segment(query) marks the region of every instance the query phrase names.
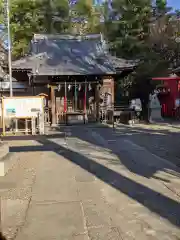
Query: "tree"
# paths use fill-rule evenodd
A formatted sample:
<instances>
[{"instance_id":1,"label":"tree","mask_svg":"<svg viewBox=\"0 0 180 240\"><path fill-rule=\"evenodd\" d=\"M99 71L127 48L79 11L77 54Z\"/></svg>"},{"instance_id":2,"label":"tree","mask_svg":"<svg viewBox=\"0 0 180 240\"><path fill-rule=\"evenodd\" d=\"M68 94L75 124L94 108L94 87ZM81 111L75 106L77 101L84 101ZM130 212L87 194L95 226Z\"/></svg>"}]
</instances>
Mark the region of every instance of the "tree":
<instances>
[{"instance_id":1,"label":"tree","mask_svg":"<svg viewBox=\"0 0 180 240\"><path fill-rule=\"evenodd\" d=\"M145 58L147 62L148 56L148 51L147 40L149 36L149 24L151 20L152 14L152 6L150 0L136 0L132 1L120 0L112 0L111 6L109 6L109 2L107 0L104 4L104 24L103 31L106 37L110 43L111 51L120 57L128 58L133 59L139 59L141 63L135 74L129 75L126 80L126 86L123 86L129 88L132 97L137 97L141 99L143 107L143 110L147 108L148 97L150 89L149 74L140 75L140 69L144 68ZM143 111L145 118L148 114L144 111ZM144 90L142 95L142 88ZM148 91L144 91L146 89ZM141 91L138 90L141 89Z\"/></svg>"},{"instance_id":2,"label":"tree","mask_svg":"<svg viewBox=\"0 0 180 240\"><path fill-rule=\"evenodd\" d=\"M12 0L10 7L10 17L11 29L12 43L13 57L16 58L24 55L28 50L29 43L32 38L34 33L57 33L64 32L68 28L69 24L69 15L68 0L60 0L62 1L54 0L30 0L26 1L22 0ZM3 2L4 1L0 0L1 11L0 16L0 21L6 25L5 18L3 18L4 13L3 8Z\"/></svg>"},{"instance_id":3,"label":"tree","mask_svg":"<svg viewBox=\"0 0 180 240\"><path fill-rule=\"evenodd\" d=\"M136 95L136 97L140 98L143 104L143 115L146 120L148 115L147 110L148 99L147 97L152 90L153 87L150 81L152 77L160 75L166 76L169 72L169 68L175 67L180 60L180 44L177 40L180 32L180 22L177 13L168 13L168 9L164 1L164 5L159 5L157 7L155 18L149 25L149 35L146 41L147 51L143 51L143 57L141 63L137 69L136 68L136 73L134 77L134 86L131 88ZM157 0L158 4L162 3L162 1L158 1ZM139 91L139 89L143 89L143 91Z\"/></svg>"},{"instance_id":4,"label":"tree","mask_svg":"<svg viewBox=\"0 0 180 240\"><path fill-rule=\"evenodd\" d=\"M70 11L71 13L71 31L77 34L99 33L100 29L99 30L101 14L100 7L99 5L95 5L93 4L93 0L78 0L72 3Z\"/></svg>"},{"instance_id":5,"label":"tree","mask_svg":"<svg viewBox=\"0 0 180 240\"><path fill-rule=\"evenodd\" d=\"M4 29L5 31L4 26L0 25L0 67L2 67L6 65L7 63L7 52L6 39L7 35L6 37L6 31L5 33Z\"/></svg>"},{"instance_id":6,"label":"tree","mask_svg":"<svg viewBox=\"0 0 180 240\"><path fill-rule=\"evenodd\" d=\"M160 58L164 59L164 60L169 66L174 67L176 67L172 65L177 65L177 64L180 60L180 43L179 39L180 35L180 19L177 13L171 13L169 14L165 14L161 16L152 23L150 27L150 35L148 39L148 43L149 45L156 54L159 54Z\"/></svg>"},{"instance_id":7,"label":"tree","mask_svg":"<svg viewBox=\"0 0 180 240\"><path fill-rule=\"evenodd\" d=\"M178 59L179 50L177 42L175 40L180 31L178 24L177 17L172 18L172 14L169 14L169 9L165 0L157 0L154 7L150 1L138 0L133 1L117 0L112 0L111 9L107 1L104 4L104 17L105 21L104 28L104 32L111 45L111 49L119 56L126 58L135 58L140 59L140 63L134 75L129 75L126 82L129 87L130 85L131 93L131 97L137 97L141 99L143 107L143 114L145 119L147 119L147 105L149 100L148 97L153 87L150 80L153 76L156 76L168 69L169 65L174 59Z\"/></svg>"},{"instance_id":8,"label":"tree","mask_svg":"<svg viewBox=\"0 0 180 240\"><path fill-rule=\"evenodd\" d=\"M156 0L155 3L154 9L153 14L154 12L154 17L156 17L156 19L157 19L162 16L163 16L168 13L172 11L172 8L167 5L167 0Z\"/></svg>"},{"instance_id":9,"label":"tree","mask_svg":"<svg viewBox=\"0 0 180 240\"><path fill-rule=\"evenodd\" d=\"M5 66L3 65L7 64L7 51L4 44L4 37L3 39L4 34L1 33L0 38L0 66Z\"/></svg>"},{"instance_id":10,"label":"tree","mask_svg":"<svg viewBox=\"0 0 180 240\"><path fill-rule=\"evenodd\" d=\"M104 5L105 9L104 13L107 14L104 18L105 20L104 27L104 31L107 38L110 41L112 50L118 55L126 58L129 57L129 58L136 57L143 48L144 46L144 42L148 36L149 30L149 21L151 14L151 0L137 0L133 1L119 0L112 0L111 9L106 1Z\"/></svg>"},{"instance_id":11,"label":"tree","mask_svg":"<svg viewBox=\"0 0 180 240\"><path fill-rule=\"evenodd\" d=\"M65 32L69 27L70 20L69 17L69 4L68 0L60 0L62 1L56 0L38 0L40 1L36 1L40 4L38 5L39 11L39 24L41 25L43 33L48 33L52 34L53 33L58 33Z\"/></svg>"},{"instance_id":12,"label":"tree","mask_svg":"<svg viewBox=\"0 0 180 240\"><path fill-rule=\"evenodd\" d=\"M28 46L32 38L33 34L34 33L38 32L41 26L39 26L39 17L40 13L38 8L39 4L35 1L31 0L27 1L19 0L13 0L12 2L11 0L10 11L11 35L12 39L12 43L13 57L17 57L24 56L28 49Z\"/></svg>"}]
</instances>

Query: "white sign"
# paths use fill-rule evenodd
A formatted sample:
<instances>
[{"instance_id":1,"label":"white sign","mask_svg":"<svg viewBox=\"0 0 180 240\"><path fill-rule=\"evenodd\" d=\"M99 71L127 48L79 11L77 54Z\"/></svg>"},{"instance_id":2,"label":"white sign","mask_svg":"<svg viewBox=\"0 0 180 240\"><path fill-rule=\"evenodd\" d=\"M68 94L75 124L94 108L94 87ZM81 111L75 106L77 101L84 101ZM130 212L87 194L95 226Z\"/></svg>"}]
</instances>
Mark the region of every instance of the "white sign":
<instances>
[{"instance_id":1,"label":"white sign","mask_svg":"<svg viewBox=\"0 0 180 240\"><path fill-rule=\"evenodd\" d=\"M20 118L28 118L37 117L39 113L43 113L43 98L41 97L20 97L18 98L14 97L12 98L5 98L3 99L4 117L13 118L13 117Z\"/></svg>"}]
</instances>

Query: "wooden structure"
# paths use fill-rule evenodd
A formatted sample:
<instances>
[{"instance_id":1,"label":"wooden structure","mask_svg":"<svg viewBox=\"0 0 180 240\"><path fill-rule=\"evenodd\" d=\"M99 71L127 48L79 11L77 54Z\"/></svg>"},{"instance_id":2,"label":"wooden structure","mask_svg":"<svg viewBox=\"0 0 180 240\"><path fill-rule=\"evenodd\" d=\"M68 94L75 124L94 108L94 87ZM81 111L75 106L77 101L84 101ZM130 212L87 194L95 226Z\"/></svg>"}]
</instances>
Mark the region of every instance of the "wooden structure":
<instances>
[{"instance_id":1,"label":"wooden structure","mask_svg":"<svg viewBox=\"0 0 180 240\"><path fill-rule=\"evenodd\" d=\"M29 95L28 90L29 90L29 86L28 82L24 81L18 81L14 78L12 78L12 84L14 96L20 96ZM10 87L9 76L0 66L0 96L7 96L8 98L10 91Z\"/></svg>"},{"instance_id":2,"label":"wooden structure","mask_svg":"<svg viewBox=\"0 0 180 240\"><path fill-rule=\"evenodd\" d=\"M168 77L162 77L154 78L151 80L157 81L161 81L162 83L162 84L157 86L158 96L160 102L162 107L162 116L165 117L173 117L177 115L177 110L179 113L180 101L180 77L179 77L176 75L172 75Z\"/></svg>"},{"instance_id":3,"label":"wooden structure","mask_svg":"<svg viewBox=\"0 0 180 240\"><path fill-rule=\"evenodd\" d=\"M1 100L1 109L0 114L2 129L2 135L5 136L5 135L10 133L10 134L14 133L15 134L22 133L35 135L36 133L40 134L44 134L44 97L38 96L30 96L26 97L2 97Z\"/></svg>"},{"instance_id":4,"label":"wooden structure","mask_svg":"<svg viewBox=\"0 0 180 240\"><path fill-rule=\"evenodd\" d=\"M32 95L37 95L42 92L48 95L47 104L47 110L46 111L50 113L51 124L55 124L63 122L68 118L73 119L76 115L78 120L80 115L89 121L90 119L97 120L99 119L99 109L101 98L105 93L109 93L111 96L111 108L114 104L114 90L115 80L128 74L135 68L136 64L128 61L111 56L105 48L100 35L77 36L63 35L47 35L35 34L31 44L31 51L28 57L15 61L12 65L13 69L13 76L19 81L28 82Z\"/></svg>"}]
</instances>

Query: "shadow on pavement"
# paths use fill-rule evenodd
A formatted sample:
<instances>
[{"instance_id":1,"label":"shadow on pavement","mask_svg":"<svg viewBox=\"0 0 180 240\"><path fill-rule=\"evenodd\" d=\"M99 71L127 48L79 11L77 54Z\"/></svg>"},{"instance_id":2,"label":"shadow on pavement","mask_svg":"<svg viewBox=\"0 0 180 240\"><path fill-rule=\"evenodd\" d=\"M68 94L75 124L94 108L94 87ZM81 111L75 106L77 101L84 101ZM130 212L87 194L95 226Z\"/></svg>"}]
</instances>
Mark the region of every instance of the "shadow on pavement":
<instances>
[{"instance_id":1,"label":"shadow on pavement","mask_svg":"<svg viewBox=\"0 0 180 240\"><path fill-rule=\"evenodd\" d=\"M177 132L176 129L173 125L170 129L146 129L135 126L135 127L118 126L116 130L117 134L119 133L120 135L130 139L134 142L143 147L144 147L151 152L171 162L177 166L180 167L180 150L179 145L180 133L180 129L179 127Z\"/></svg>"},{"instance_id":2,"label":"shadow on pavement","mask_svg":"<svg viewBox=\"0 0 180 240\"><path fill-rule=\"evenodd\" d=\"M59 145L44 137L38 140L38 142L43 145L39 147L33 146L10 147L11 152L19 152L42 151L47 151L47 149L53 151L59 155L62 156L73 163L79 166L86 171L94 175L105 183L125 194L131 198L138 202L147 208L151 211L168 220L174 225L180 227L180 204L174 200L155 191L126 177L91 159L81 154L67 148Z\"/></svg>"},{"instance_id":3,"label":"shadow on pavement","mask_svg":"<svg viewBox=\"0 0 180 240\"><path fill-rule=\"evenodd\" d=\"M122 127L122 131L118 133L118 137L114 136L115 131L111 128L108 127L104 128L96 128L97 133L104 139L103 142L98 140L96 136L92 137L93 136L87 133L93 130L86 128L80 128L82 129L71 127L71 137L74 137L91 144L97 146L108 149L114 154L118 157L118 160L107 159L107 163L110 163L114 165L123 165L131 172L136 174L148 178L152 178L150 177L157 178L153 175L160 171L168 173L177 177L180 177L180 168L174 166L168 165L168 168L165 168L166 164L156 157L150 154L146 154L146 149L142 150L131 150L132 146L128 150L127 147L129 138L124 133L128 133L127 129ZM62 128L58 129L65 134L67 133L67 127ZM158 180L161 180L167 182L164 178ZM124 145L126 150L123 150L123 143ZM143 137L142 134L139 138ZM111 138L111 141L108 139ZM129 132L131 132L130 128ZM132 129L134 131L136 129Z\"/></svg>"}]
</instances>

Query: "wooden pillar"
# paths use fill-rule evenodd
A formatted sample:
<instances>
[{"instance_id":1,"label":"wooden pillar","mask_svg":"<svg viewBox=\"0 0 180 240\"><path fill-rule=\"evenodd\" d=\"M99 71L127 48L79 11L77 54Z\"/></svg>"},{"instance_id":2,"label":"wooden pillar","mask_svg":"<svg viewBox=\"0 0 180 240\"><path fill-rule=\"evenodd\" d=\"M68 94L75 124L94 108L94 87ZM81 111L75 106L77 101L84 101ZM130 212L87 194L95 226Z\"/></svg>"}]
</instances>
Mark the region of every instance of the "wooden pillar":
<instances>
[{"instance_id":1,"label":"wooden pillar","mask_svg":"<svg viewBox=\"0 0 180 240\"><path fill-rule=\"evenodd\" d=\"M75 79L75 84L74 97L75 102L74 109L76 112L77 110L77 86L76 81Z\"/></svg>"},{"instance_id":2,"label":"wooden pillar","mask_svg":"<svg viewBox=\"0 0 180 240\"><path fill-rule=\"evenodd\" d=\"M111 81L111 88L112 100L112 104L114 107L114 99L115 89L114 84L115 86L114 82L114 78L112 78Z\"/></svg>"},{"instance_id":3,"label":"wooden pillar","mask_svg":"<svg viewBox=\"0 0 180 240\"><path fill-rule=\"evenodd\" d=\"M87 108L86 103L87 105L87 82L85 81L84 95L84 112L86 115Z\"/></svg>"},{"instance_id":4,"label":"wooden pillar","mask_svg":"<svg viewBox=\"0 0 180 240\"><path fill-rule=\"evenodd\" d=\"M64 113L66 113L68 109L67 102L67 84L65 80L64 89L65 87L64 96Z\"/></svg>"},{"instance_id":5,"label":"wooden pillar","mask_svg":"<svg viewBox=\"0 0 180 240\"><path fill-rule=\"evenodd\" d=\"M52 120L51 124L53 125L56 124L56 115L55 100L55 87L54 86L50 86L50 90L51 100L51 112Z\"/></svg>"},{"instance_id":6,"label":"wooden pillar","mask_svg":"<svg viewBox=\"0 0 180 240\"><path fill-rule=\"evenodd\" d=\"M30 77L30 84L32 91L32 96L35 96L35 85L34 84L35 80L35 76L34 75Z\"/></svg>"},{"instance_id":7,"label":"wooden pillar","mask_svg":"<svg viewBox=\"0 0 180 240\"><path fill-rule=\"evenodd\" d=\"M33 82L32 91L33 96L35 96L35 87Z\"/></svg>"},{"instance_id":8,"label":"wooden pillar","mask_svg":"<svg viewBox=\"0 0 180 240\"><path fill-rule=\"evenodd\" d=\"M100 107L100 85L98 84L96 85L95 94L95 102L96 116L96 121L98 121L99 123L100 119L100 113L99 115Z\"/></svg>"}]
</instances>

